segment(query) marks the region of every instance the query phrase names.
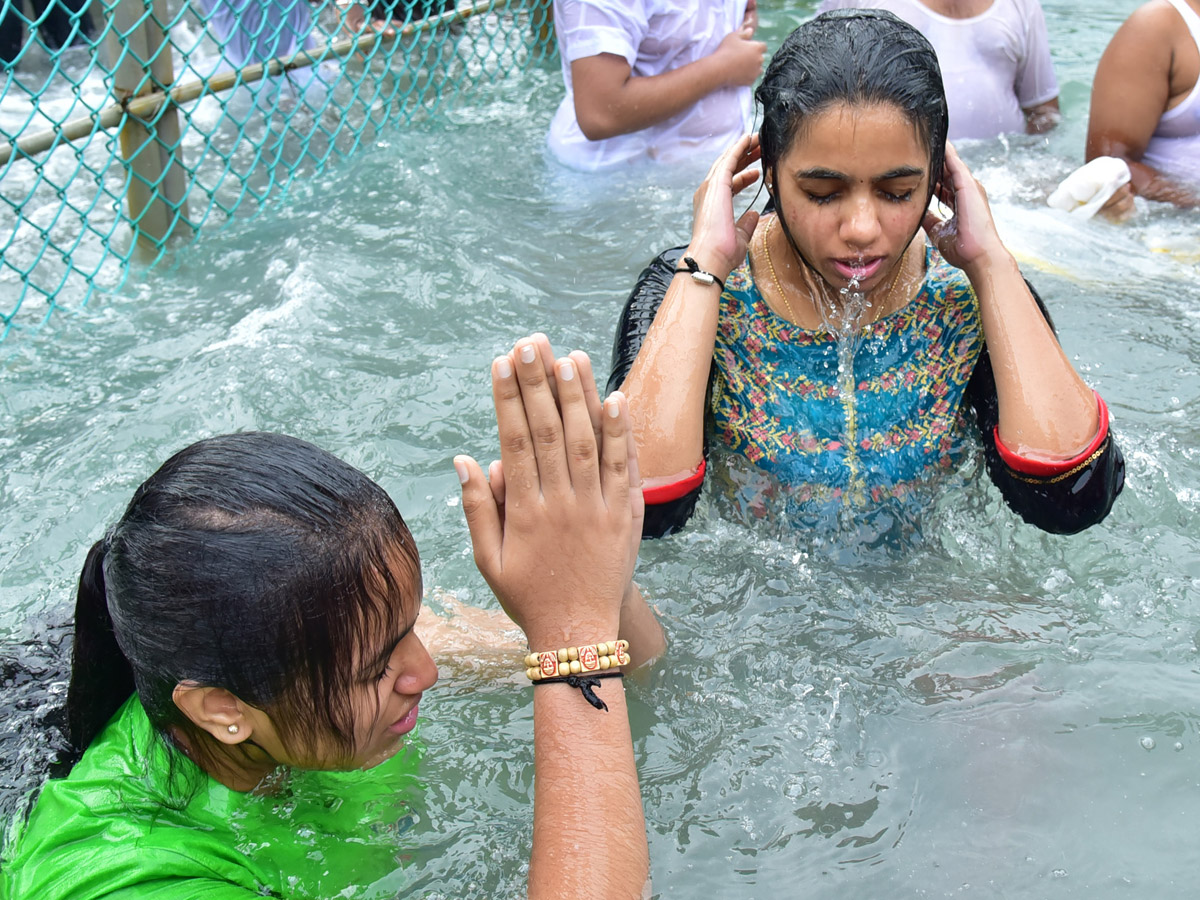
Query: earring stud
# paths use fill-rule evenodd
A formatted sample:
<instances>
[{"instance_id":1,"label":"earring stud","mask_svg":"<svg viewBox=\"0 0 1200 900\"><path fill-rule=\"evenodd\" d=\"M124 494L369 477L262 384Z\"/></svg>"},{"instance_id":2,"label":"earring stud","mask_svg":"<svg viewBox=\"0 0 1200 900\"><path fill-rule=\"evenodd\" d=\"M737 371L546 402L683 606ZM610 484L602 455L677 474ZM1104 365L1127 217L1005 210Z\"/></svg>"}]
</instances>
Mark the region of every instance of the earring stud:
<instances>
[{"instance_id":1,"label":"earring stud","mask_svg":"<svg viewBox=\"0 0 1200 900\"><path fill-rule=\"evenodd\" d=\"M238 734L239 730L239 726L236 724L231 724L227 726L227 730L230 735L234 735Z\"/></svg>"}]
</instances>

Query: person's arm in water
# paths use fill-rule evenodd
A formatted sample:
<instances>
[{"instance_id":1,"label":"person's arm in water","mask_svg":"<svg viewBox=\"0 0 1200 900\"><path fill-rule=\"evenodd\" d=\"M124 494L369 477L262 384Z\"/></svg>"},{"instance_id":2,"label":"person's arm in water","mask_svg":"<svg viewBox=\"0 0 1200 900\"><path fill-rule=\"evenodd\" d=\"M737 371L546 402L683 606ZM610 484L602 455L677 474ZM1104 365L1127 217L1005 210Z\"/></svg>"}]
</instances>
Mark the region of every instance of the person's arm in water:
<instances>
[{"instance_id":1,"label":"person's arm in water","mask_svg":"<svg viewBox=\"0 0 1200 900\"><path fill-rule=\"evenodd\" d=\"M704 284L685 274L677 274L672 280L639 353L621 389L629 399L645 488L686 480L696 473L703 457L704 405L716 336L721 288L717 284ZM758 136L746 136L728 149L713 165L693 198L693 233L684 257L693 258L700 269L723 281L741 263L758 220L758 212L748 211L735 221L732 198L759 178L758 170L747 168L759 159Z\"/></svg>"},{"instance_id":2,"label":"person's arm in water","mask_svg":"<svg viewBox=\"0 0 1200 900\"><path fill-rule=\"evenodd\" d=\"M501 611L481 608L460 603L452 595L442 594L437 601L444 614L438 615L426 603L414 629L441 669L461 673L491 676L511 670L512 660L524 654L524 640L511 619ZM666 647L665 637L657 617L644 598L637 584L631 581L622 600L618 637L629 642L631 660L625 671L636 669L660 656Z\"/></svg>"},{"instance_id":3,"label":"person's arm in water","mask_svg":"<svg viewBox=\"0 0 1200 900\"><path fill-rule=\"evenodd\" d=\"M937 195L955 211L949 223L930 213L925 216L925 230L947 262L965 271L978 297L985 338L994 371L999 408L998 437L1003 446L1022 458L1051 464L1076 457L1097 439L1100 426L1097 397L1074 370L1033 298L1012 255L1001 242L983 189L948 143L944 175Z\"/></svg>"},{"instance_id":4,"label":"person's arm in water","mask_svg":"<svg viewBox=\"0 0 1200 900\"><path fill-rule=\"evenodd\" d=\"M1061 120L1057 82L1049 42L1049 36L1041 4L1035 1L1031 3L1017 3L1011 8L1024 11L1018 14L1024 28L1021 55L1014 88L1025 119L1026 134L1043 134L1056 127Z\"/></svg>"},{"instance_id":5,"label":"person's arm in water","mask_svg":"<svg viewBox=\"0 0 1200 900\"><path fill-rule=\"evenodd\" d=\"M1177 61L1183 40L1192 40L1178 14L1168 3L1149 3L1135 11L1117 31L1100 59L1093 84L1086 145L1086 157L1088 161L1101 156L1114 156L1125 160L1130 167L1132 190L1147 199L1168 202L1184 208L1200 208L1200 197L1141 160L1163 113L1175 96L1186 94L1189 85L1182 83Z\"/></svg>"},{"instance_id":6,"label":"person's arm in water","mask_svg":"<svg viewBox=\"0 0 1200 900\"><path fill-rule=\"evenodd\" d=\"M468 457L455 458L477 565L507 612L523 630L532 650L542 651L614 640L636 559L643 513L636 456L626 398L614 393L602 404L598 440L576 356L559 359L548 377L534 339L527 338L492 364L492 375L505 483L501 502L476 462ZM606 678L592 690L608 711L593 707L581 690L565 682L533 686L535 778L533 841L529 878L530 898L642 897L648 878L648 849L623 684L619 678Z\"/></svg>"},{"instance_id":7,"label":"person's arm in water","mask_svg":"<svg viewBox=\"0 0 1200 900\"><path fill-rule=\"evenodd\" d=\"M723 88L753 85L762 71L766 50L766 43L752 40L758 18L752 2L741 26L724 38L714 52L703 58L664 73L651 76L634 76L627 60L617 54L603 53L574 60L571 69L576 117L582 132L589 140L596 141L642 130L687 110L704 97Z\"/></svg>"}]
</instances>

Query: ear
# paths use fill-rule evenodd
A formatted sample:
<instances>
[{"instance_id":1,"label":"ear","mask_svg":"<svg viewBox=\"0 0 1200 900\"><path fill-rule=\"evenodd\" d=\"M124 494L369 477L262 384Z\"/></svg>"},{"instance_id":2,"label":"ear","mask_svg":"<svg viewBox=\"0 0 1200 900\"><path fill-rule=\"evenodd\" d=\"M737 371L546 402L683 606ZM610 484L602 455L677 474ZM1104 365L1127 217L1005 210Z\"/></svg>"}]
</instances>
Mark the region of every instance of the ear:
<instances>
[{"instance_id":1,"label":"ear","mask_svg":"<svg viewBox=\"0 0 1200 900\"><path fill-rule=\"evenodd\" d=\"M229 745L235 745L248 739L253 732L253 724L246 712L246 706L233 694L224 688L201 686L194 682L180 682L173 690L172 699L175 704L191 722L208 733L219 742Z\"/></svg>"}]
</instances>

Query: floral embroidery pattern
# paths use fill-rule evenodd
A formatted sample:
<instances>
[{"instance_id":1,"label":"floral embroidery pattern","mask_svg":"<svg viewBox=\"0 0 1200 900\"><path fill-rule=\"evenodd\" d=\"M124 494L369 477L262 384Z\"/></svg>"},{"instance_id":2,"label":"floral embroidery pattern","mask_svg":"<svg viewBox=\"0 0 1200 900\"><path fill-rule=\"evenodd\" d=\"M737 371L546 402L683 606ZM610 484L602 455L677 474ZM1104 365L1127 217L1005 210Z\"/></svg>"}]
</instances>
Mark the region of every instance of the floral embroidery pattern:
<instances>
[{"instance_id":1,"label":"floral embroidery pattern","mask_svg":"<svg viewBox=\"0 0 1200 900\"><path fill-rule=\"evenodd\" d=\"M904 493L904 484L917 479L932 466L950 466L963 435L963 398L984 343L977 300L965 275L926 247L926 279L919 294L901 310L863 329L853 360L855 395L853 403L844 402L838 384L838 355L835 337L826 331L807 331L779 317L769 308L754 284L748 261L729 275L723 295L714 357L715 375L711 404L716 435L728 447L792 486L812 485L818 494L880 499Z\"/></svg>"}]
</instances>

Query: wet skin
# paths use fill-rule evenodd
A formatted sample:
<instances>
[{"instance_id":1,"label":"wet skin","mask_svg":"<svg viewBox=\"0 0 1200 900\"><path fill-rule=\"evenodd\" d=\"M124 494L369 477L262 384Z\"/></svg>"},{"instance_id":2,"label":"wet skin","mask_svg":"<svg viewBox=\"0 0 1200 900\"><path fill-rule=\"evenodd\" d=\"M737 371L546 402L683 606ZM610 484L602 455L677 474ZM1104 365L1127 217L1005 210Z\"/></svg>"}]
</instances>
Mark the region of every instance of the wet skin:
<instances>
[{"instance_id":1,"label":"wet skin","mask_svg":"<svg viewBox=\"0 0 1200 900\"><path fill-rule=\"evenodd\" d=\"M859 106L837 104L811 117L769 175L782 217L802 256L834 290L856 284L857 288L882 299L923 217L928 189L929 151L906 116L891 104ZM773 229L771 249L780 279L793 298L810 293L808 273L794 258L781 229Z\"/></svg>"},{"instance_id":2,"label":"wet skin","mask_svg":"<svg viewBox=\"0 0 1200 900\"><path fill-rule=\"evenodd\" d=\"M275 725L264 712L254 726L254 740L271 758L274 765L288 765L320 769L367 769L379 764L397 753L404 746L403 736L415 728L421 695L437 681L438 673L435 663L413 628L420 609L420 599L413 599L408 628L400 635L381 637L378 646L365 648L357 668L357 676L352 701L355 723L354 746L349 757L339 754L331 741L318 739L306 747L302 757L290 754L280 739Z\"/></svg>"}]
</instances>

